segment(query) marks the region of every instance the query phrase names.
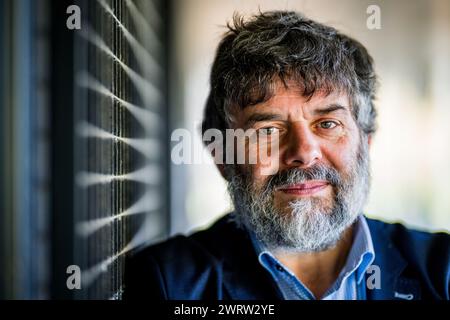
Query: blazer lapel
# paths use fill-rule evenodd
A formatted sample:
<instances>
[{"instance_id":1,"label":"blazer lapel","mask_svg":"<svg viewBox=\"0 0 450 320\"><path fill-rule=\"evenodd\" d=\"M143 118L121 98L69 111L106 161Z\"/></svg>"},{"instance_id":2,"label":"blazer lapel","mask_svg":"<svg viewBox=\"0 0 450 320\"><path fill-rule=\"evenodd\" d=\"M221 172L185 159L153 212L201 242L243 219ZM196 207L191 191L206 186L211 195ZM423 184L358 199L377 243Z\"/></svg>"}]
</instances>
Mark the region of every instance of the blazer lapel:
<instances>
[{"instance_id":1,"label":"blazer lapel","mask_svg":"<svg viewBox=\"0 0 450 320\"><path fill-rule=\"evenodd\" d=\"M253 246L247 232L243 229L239 229L234 226L226 231L234 233L232 236L229 232L220 238L225 240L220 246L222 251L222 258L224 294L225 299L228 293L228 297L234 300L250 300L283 299L282 293L270 275L263 268L259 263Z\"/></svg>"},{"instance_id":2,"label":"blazer lapel","mask_svg":"<svg viewBox=\"0 0 450 320\"><path fill-rule=\"evenodd\" d=\"M420 284L417 280L404 277L402 274L408 264L399 251L398 251L387 233L380 223L369 219L367 219L373 242L375 253L375 258L373 265L379 266L380 276L380 288L369 289L367 286L367 300L417 300L421 298ZM371 275L366 274L366 282Z\"/></svg>"}]
</instances>

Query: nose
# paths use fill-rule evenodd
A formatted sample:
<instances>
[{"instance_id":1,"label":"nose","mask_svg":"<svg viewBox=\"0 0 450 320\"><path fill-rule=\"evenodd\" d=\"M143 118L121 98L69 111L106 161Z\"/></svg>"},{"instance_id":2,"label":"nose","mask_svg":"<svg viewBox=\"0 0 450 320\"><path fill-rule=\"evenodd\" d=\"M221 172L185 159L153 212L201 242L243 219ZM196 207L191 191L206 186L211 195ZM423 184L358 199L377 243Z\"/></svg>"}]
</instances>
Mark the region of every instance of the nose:
<instances>
[{"instance_id":1,"label":"nose","mask_svg":"<svg viewBox=\"0 0 450 320\"><path fill-rule=\"evenodd\" d=\"M287 145L284 154L284 161L287 166L294 167L292 166L301 167L310 167L322 159L322 153L318 139L305 123L299 122L292 123L286 144Z\"/></svg>"}]
</instances>

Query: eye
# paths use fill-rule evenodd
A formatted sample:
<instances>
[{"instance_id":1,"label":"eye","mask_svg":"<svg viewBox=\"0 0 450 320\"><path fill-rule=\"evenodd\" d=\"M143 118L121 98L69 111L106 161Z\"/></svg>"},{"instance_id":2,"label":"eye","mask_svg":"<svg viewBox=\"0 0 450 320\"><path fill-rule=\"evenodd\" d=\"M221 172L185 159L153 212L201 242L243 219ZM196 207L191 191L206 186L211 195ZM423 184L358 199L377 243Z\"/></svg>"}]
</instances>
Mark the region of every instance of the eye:
<instances>
[{"instance_id":1,"label":"eye","mask_svg":"<svg viewBox=\"0 0 450 320\"><path fill-rule=\"evenodd\" d=\"M276 133L278 130L278 128L274 127L267 127L263 128L260 128L258 131L263 134L266 135L270 135Z\"/></svg>"},{"instance_id":2,"label":"eye","mask_svg":"<svg viewBox=\"0 0 450 320\"><path fill-rule=\"evenodd\" d=\"M324 121L319 123L319 127L322 129L331 130L329 129L334 129L338 124L334 121Z\"/></svg>"}]
</instances>

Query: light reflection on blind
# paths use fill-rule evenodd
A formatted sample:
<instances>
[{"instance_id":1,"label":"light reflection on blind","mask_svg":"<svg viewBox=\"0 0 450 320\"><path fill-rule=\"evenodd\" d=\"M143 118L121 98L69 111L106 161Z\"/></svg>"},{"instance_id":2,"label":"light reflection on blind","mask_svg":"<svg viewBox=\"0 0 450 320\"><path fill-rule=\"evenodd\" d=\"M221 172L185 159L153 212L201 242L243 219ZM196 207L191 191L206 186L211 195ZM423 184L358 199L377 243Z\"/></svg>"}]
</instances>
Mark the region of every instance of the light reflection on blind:
<instances>
[{"instance_id":1,"label":"light reflection on blind","mask_svg":"<svg viewBox=\"0 0 450 320\"><path fill-rule=\"evenodd\" d=\"M121 299L124 255L132 249L164 235L166 229L164 193L165 177L163 140L165 119L164 100L163 30L160 1L99 0L81 2L81 9L85 17L84 26L77 39L75 126L76 133L75 150L76 155L75 228L75 259L82 269L82 289L77 298Z\"/></svg>"}]
</instances>

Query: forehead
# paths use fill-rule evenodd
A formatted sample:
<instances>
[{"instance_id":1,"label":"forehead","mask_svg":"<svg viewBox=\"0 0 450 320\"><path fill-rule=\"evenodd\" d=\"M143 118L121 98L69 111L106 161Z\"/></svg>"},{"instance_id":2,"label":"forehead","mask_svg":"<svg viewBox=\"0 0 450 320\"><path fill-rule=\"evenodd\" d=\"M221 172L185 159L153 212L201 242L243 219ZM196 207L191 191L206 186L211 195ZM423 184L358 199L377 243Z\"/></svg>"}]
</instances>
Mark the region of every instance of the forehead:
<instances>
[{"instance_id":1,"label":"forehead","mask_svg":"<svg viewBox=\"0 0 450 320\"><path fill-rule=\"evenodd\" d=\"M323 90L317 90L311 97L304 96L300 87L295 82L289 82L285 85L278 81L274 86L271 98L266 101L245 108L241 110L241 115L245 117L255 112L265 111L269 111L273 113L301 113L305 116L310 116L317 110L332 105L339 105L344 107L350 112L350 100L348 94L342 90L335 90L330 92L326 92Z\"/></svg>"}]
</instances>

